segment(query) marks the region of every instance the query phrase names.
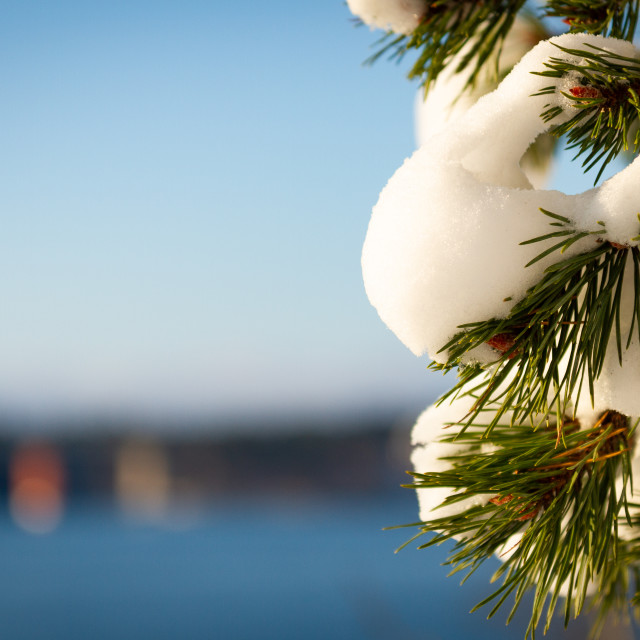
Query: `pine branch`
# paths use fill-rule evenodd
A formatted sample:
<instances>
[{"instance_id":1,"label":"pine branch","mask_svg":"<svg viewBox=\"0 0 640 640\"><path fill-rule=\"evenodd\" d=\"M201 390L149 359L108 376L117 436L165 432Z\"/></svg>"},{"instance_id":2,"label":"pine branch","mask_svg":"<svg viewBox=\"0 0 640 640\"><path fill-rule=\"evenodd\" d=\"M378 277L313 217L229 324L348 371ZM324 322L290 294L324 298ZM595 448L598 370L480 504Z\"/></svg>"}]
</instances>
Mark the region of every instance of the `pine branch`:
<instances>
[{"instance_id":1,"label":"pine branch","mask_svg":"<svg viewBox=\"0 0 640 640\"><path fill-rule=\"evenodd\" d=\"M458 366L458 383L438 401L474 393L478 398L464 422L471 423L491 402L499 405L494 418L487 426L488 433L510 410L514 421L537 420L539 424L545 421L557 403L561 413L571 412L585 387L593 401L594 383L602 372L610 337L614 335L619 362L636 334L640 340L640 252L638 248L604 242L595 249L555 263L548 267L541 281L528 290L524 298L515 305L507 317L462 325L461 330L441 351L449 351L446 364L432 363L429 368L446 371ZM526 244L554 239L560 239L536 257L531 264L555 252L562 252L582 237L607 233L604 228L589 232L575 230L567 218L548 211L541 210L554 221L550 224L558 230L522 243ZM631 258L634 281L634 308L628 333L624 336L621 330L621 298L626 265ZM464 356L473 349L486 343L496 351L497 363L490 373L478 365L463 366Z\"/></svg>"},{"instance_id":2,"label":"pine branch","mask_svg":"<svg viewBox=\"0 0 640 640\"><path fill-rule=\"evenodd\" d=\"M471 447L460 454L446 459L452 464L450 470L436 473L412 473L415 481L410 487L418 491L446 487L453 492L442 504L451 504L471 497L493 495L484 506L475 506L457 515L438 518L420 524L419 536L435 533L420 549L454 538L458 539L447 561L453 573L466 572L465 579L494 554L510 555L494 576L494 580L502 578L502 585L473 610L494 602L489 617L495 614L511 595L514 601L507 623L511 620L527 590L536 589L527 635L534 639L536 627L544 619L544 630L548 628L561 591L566 591L564 610L565 625L583 609L590 582L597 582L598 594L592 599L600 606L603 617L611 607L617 607L628 578L626 566L622 564L620 554L630 561L638 562L638 545L623 544L617 537L618 522L631 522L625 493L630 482L629 443L636 425L631 425L629 419L616 412L606 412L591 429L582 429L576 421L565 419L552 426L534 431L528 425L500 422L487 434L487 419L469 425L466 431L446 436L441 440ZM484 452L479 448L480 441L486 445ZM521 536L516 544L512 536Z\"/></svg>"},{"instance_id":3,"label":"pine branch","mask_svg":"<svg viewBox=\"0 0 640 640\"><path fill-rule=\"evenodd\" d=\"M545 17L560 17L570 28L571 33L583 32L614 37L632 41L636 29L640 7L640 0L547 0L544 12Z\"/></svg>"},{"instance_id":4,"label":"pine branch","mask_svg":"<svg viewBox=\"0 0 640 640\"><path fill-rule=\"evenodd\" d=\"M525 0L487 0L481 1L435 0L430 2L423 20L413 33L407 36L389 33L380 40L381 48L366 61L371 63L388 54L391 59L401 60L409 51L418 51L418 57L408 74L409 79L419 78L426 90L456 54L463 54L456 68L457 73L471 65L472 69L467 86L472 86L481 68L500 49L517 13L525 5Z\"/></svg>"},{"instance_id":5,"label":"pine branch","mask_svg":"<svg viewBox=\"0 0 640 640\"><path fill-rule=\"evenodd\" d=\"M431 363L430 368L445 371L458 368L458 382L439 402L470 396L468 415L454 416L456 428L440 440L456 452L445 459L450 466L444 471L429 471L429 449L434 434L418 421L427 449L423 453L426 468L414 471L412 488L420 492L433 488L449 490L449 495L428 521L417 523L418 531L410 541L428 539L419 549L455 539L447 564L466 579L496 553L505 561L494 576L500 586L475 608L490 605L489 618L511 600L508 623L522 604L525 593L534 591L527 636L533 639L539 626L546 632L556 609L563 610L565 626L588 605L598 608L600 625L609 611L624 611L631 583L635 586L635 605L640 607L640 535L625 540L640 529L640 504L630 504L632 474L630 457L638 424L610 407L593 426L580 425L575 415L582 396L589 395L593 404L597 381L615 355L621 365L628 349L640 341L640 256L640 234L625 244L608 241L606 227L601 221L592 229L579 229L567 216L541 209L550 222L549 232L521 243L541 245L541 251L527 267L551 256L558 258L503 318L482 319L458 327L459 331L439 352L446 352L446 363ZM550 58L538 75L554 80L536 95L554 95L557 99L540 116L550 125L563 111L569 119L550 129L555 138L563 137L586 171L596 169L596 183L607 166L623 152L640 153L640 61L585 44L583 49L558 48L558 56ZM466 89L474 86L481 70L493 65L496 77L502 45L525 0L430 0L421 23L408 35L386 34L370 63L385 55L397 60L416 52L409 78L419 78L426 91L445 69L466 73ZM574 33L600 34L632 41L640 12L640 0L546 0L542 15L562 18ZM488 365L472 364L475 348L494 350L496 360ZM566 258L564 254L576 242L591 239L591 250Z\"/></svg>"},{"instance_id":6,"label":"pine branch","mask_svg":"<svg viewBox=\"0 0 640 640\"><path fill-rule=\"evenodd\" d=\"M575 115L565 123L552 128L551 133L558 137L567 135L567 148L577 150L574 160L586 154L582 164L586 172L601 163L595 181L599 179L607 165L623 151L631 150L636 154L640 149L640 129L638 125L640 114L640 60L621 56L590 45L588 50L573 50L557 46L564 53L581 58L582 62L578 64L559 58L552 58L544 65L549 69L538 74L545 77L558 78L568 77L575 78L575 83L564 95L576 110ZM541 115L545 122L550 121L562 112L561 106L554 106L546 109ZM555 94L556 87L551 85L535 95ZM634 138L630 140L630 130L635 130Z\"/></svg>"}]
</instances>

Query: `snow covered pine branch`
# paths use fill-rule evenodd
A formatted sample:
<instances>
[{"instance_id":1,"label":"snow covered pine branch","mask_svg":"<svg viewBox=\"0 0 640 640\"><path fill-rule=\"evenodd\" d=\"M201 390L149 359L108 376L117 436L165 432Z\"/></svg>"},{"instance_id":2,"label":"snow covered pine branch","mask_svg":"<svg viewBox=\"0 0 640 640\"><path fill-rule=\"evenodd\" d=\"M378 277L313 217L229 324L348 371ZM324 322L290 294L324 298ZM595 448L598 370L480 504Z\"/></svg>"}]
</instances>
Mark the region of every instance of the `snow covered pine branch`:
<instances>
[{"instance_id":1,"label":"snow covered pine branch","mask_svg":"<svg viewBox=\"0 0 640 640\"><path fill-rule=\"evenodd\" d=\"M638 159L601 186L576 195L532 189L518 162L536 136L570 119L577 107L571 91L584 86L576 72L559 78L541 78L536 72L559 53L578 67L581 59L558 48L577 50L593 46L623 57L637 57L636 49L628 42L595 36L566 34L541 43L526 55L494 92L485 96L443 132L426 142L391 178L374 209L363 251L362 262L366 293L384 321L417 356L426 353L442 365L477 364L485 366L500 360L505 367L515 368L514 358L505 358L490 342L497 336L504 335L509 318L560 257L552 252L540 259L540 243L527 241L562 233L573 234L562 256L564 260L587 255L592 250L615 256L617 250L636 256L640 228L636 193L640 172ZM596 411L613 408L627 415L640 415L640 398L632 381L640 380L640 342L634 334L625 349L609 348L593 390ZM619 330L611 338L629 334L632 325L638 328L633 280L638 259L628 259L623 274L628 285L620 290ZM517 353L516 344L529 330L518 316L511 332L511 357ZM464 325L494 320L478 339L468 341ZM539 117L551 105L561 108L555 119L545 121ZM556 214L552 224L564 224L568 228L557 232L540 209ZM533 354L521 345L518 361L531 360ZM465 350L461 354L450 341L462 341ZM540 91L548 86L553 80L554 93ZM554 236L542 247L554 246ZM550 373L544 367L542 378Z\"/></svg>"},{"instance_id":2,"label":"snow covered pine branch","mask_svg":"<svg viewBox=\"0 0 640 640\"><path fill-rule=\"evenodd\" d=\"M597 188L575 195L533 188L519 163L530 145L544 132L565 133L590 165L607 164L626 147L640 108L640 53L626 40L574 32L541 42L521 60L499 86L427 138L390 180L373 210L361 261L367 294L385 323L417 355L428 354L438 369L458 368L459 382L440 404L425 411L414 428L414 482L423 521L414 539L429 534L425 547L449 539L456 541L448 561L454 569L472 572L495 553L501 560L501 586L478 606L494 603L490 616L512 595L514 613L528 589L535 591L528 635L533 636L541 620L547 629L558 602L563 602L565 625L590 599L602 614L626 608L630 568L640 565L640 505L631 480L640 467L635 431L640 413L640 209L640 158ZM363 21L410 35L428 29L428 10L453 3L379 3L360 0ZM637 7L617 25L628 35ZM607 14L598 24L615 33L615 18ZM405 11L406 29L385 10ZM563 3L549 2L550 12Z\"/></svg>"}]
</instances>

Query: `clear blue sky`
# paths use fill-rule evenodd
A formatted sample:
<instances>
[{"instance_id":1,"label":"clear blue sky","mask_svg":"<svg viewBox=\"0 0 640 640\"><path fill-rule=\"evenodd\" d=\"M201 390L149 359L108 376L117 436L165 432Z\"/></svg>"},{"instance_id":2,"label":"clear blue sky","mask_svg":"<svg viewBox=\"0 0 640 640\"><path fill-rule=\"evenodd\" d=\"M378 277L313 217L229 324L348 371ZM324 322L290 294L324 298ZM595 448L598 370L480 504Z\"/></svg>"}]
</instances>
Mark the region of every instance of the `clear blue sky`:
<instances>
[{"instance_id":1,"label":"clear blue sky","mask_svg":"<svg viewBox=\"0 0 640 640\"><path fill-rule=\"evenodd\" d=\"M54 414L85 411L268 416L299 411L321 412L355 408L427 404L436 392L424 368L380 322L364 296L358 261L370 210L381 187L413 147L412 106L414 90L394 64L361 67L376 36L355 27L343 2L274 2L239 5L231 0L167 2L163 0L103 3L30 1L4 4L0 26L0 120L2 127L0 202L3 223L0 244L2 317L0 339L0 406L3 411Z\"/></svg>"},{"instance_id":2,"label":"clear blue sky","mask_svg":"<svg viewBox=\"0 0 640 640\"><path fill-rule=\"evenodd\" d=\"M13 414L62 415L69 413L275 417L280 414L426 406L444 386L441 377L425 372L427 361L414 358L381 323L365 298L358 261L370 211L383 185L414 147L412 113L415 86L405 80L403 68L384 61L369 69L361 65L376 37L367 28L355 28L343 1L305 2L286 0L240 5L232 0L103 2L29 0L4 5L0 22L1 144L0 325L0 410Z\"/></svg>"}]
</instances>

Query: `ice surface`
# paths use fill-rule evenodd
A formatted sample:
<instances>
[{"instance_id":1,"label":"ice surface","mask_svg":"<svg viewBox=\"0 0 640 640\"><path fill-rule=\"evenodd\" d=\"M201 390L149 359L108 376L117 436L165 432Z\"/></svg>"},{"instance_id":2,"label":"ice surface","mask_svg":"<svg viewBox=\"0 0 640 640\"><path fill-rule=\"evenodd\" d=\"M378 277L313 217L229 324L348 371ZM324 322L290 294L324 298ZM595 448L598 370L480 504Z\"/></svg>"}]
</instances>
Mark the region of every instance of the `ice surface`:
<instances>
[{"instance_id":1,"label":"ice surface","mask_svg":"<svg viewBox=\"0 0 640 640\"><path fill-rule=\"evenodd\" d=\"M427 4L426 0L346 0L352 13L361 18L364 23L374 28L389 30L403 34L409 34L417 27L426 10Z\"/></svg>"}]
</instances>

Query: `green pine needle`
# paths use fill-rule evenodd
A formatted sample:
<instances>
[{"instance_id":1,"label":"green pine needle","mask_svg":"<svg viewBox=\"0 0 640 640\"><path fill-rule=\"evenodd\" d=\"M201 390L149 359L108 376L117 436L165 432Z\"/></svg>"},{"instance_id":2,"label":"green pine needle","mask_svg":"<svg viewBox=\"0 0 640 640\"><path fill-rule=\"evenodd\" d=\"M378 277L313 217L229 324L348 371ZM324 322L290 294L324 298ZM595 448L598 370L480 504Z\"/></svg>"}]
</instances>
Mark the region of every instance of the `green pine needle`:
<instances>
[{"instance_id":1,"label":"green pine needle","mask_svg":"<svg viewBox=\"0 0 640 640\"><path fill-rule=\"evenodd\" d=\"M481 68L499 51L516 15L525 4L525 0L491 0L480 2L472 0L435 0L429 3L426 14L419 26L408 36L389 33L379 41L381 48L366 62L371 63L386 55L393 59L400 60L410 51L417 51L418 57L408 74L409 78L419 78L426 90L444 69L453 57L464 49L465 53L455 71L460 72L468 66L473 68L467 85L472 86Z\"/></svg>"},{"instance_id":2,"label":"green pine needle","mask_svg":"<svg viewBox=\"0 0 640 640\"><path fill-rule=\"evenodd\" d=\"M510 555L495 573L494 580L503 580L497 590L479 603L473 610L492 604L488 617L492 617L512 595L513 607L506 622L511 620L525 593L534 590L533 606L526 637L534 638L537 626L548 629L563 586L568 591L564 606L565 625L585 607L587 587L592 580L598 583L598 593L590 600L598 606L601 617L623 605L628 582L628 563L640 561L640 545L625 543L617 537L618 522L640 525L629 518L625 487L630 486L629 442L635 428L627 417L615 412L606 412L594 427L583 429L575 420L567 419L538 430L532 430L529 425L497 422L487 437L489 408L462 433L446 435L441 440L465 445L463 452L449 458L451 469L440 472L412 473L415 482L408 486L418 490L447 487L453 492L442 504L448 505L473 496L494 496L483 506L475 506L455 515L438 518L419 524L420 530L412 541L428 534L430 538L418 548L426 548L453 538L458 540L446 561L453 573L464 572L467 577L495 553ZM509 539L519 532L523 536L515 546ZM480 442L488 446L480 451Z\"/></svg>"},{"instance_id":3,"label":"green pine needle","mask_svg":"<svg viewBox=\"0 0 640 640\"><path fill-rule=\"evenodd\" d=\"M458 367L458 382L438 402L464 395L473 395L477 398L468 416L462 417L462 422L471 424L483 409L493 403L498 403L499 409L487 428L489 433L507 411L512 412L514 421L537 420L538 424L544 422L558 403L562 413L570 412L582 393L587 391L593 400L593 386L603 368L610 338L614 336L619 361L636 334L640 340L640 252L638 248L601 242L595 249L549 265L539 283L527 291L525 297L515 304L507 318L468 323L440 350L448 355L445 363L432 363L429 368L444 371ZM561 253L579 239L589 235L599 236L607 231L603 228L590 232L576 231L563 216L541 209L562 230L529 240L525 244L561 237L560 241L540 253L530 264L555 252ZM624 336L621 329L621 294L628 260L632 263L635 302L629 332ZM490 372L479 365L464 365L465 354L486 342L496 350L496 363Z\"/></svg>"},{"instance_id":4,"label":"green pine needle","mask_svg":"<svg viewBox=\"0 0 640 640\"><path fill-rule=\"evenodd\" d=\"M576 86L573 93L562 94L575 106L576 113L565 123L552 127L551 132L555 137L566 136L568 149L577 151L573 160L583 156L582 166L588 171L600 165L594 182L599 180L605 167L624 151L630 151L635 154L640 150L640 135L638 126L640 113L640 59L629 58L589 45L589 49L569 49L555 45L563 52L583 59L583 63L575 64L561 58L551 58L545 65L548 70L539 72L538 75L560 79L570 73L576 74ZM541 116L546 123L562 113L558 105L548 106ZM557 90L554 85L542 89L536 95L552 94ZM629 133L633 130L637 132L633 135Z\"/></svg>"},{"instance_id":5,"label":"green pine needle","mask_svg":"<svg viewBox=\"0 0 640 640\"><path fill-rule=\"evenodd\" d=\"M548 0L543 10L545 16L563 18L570 28L570 32L576 33L583 32L614 37L632 41L637 26L640 1L635 0Z\"/></svg>"}]
</instances>

